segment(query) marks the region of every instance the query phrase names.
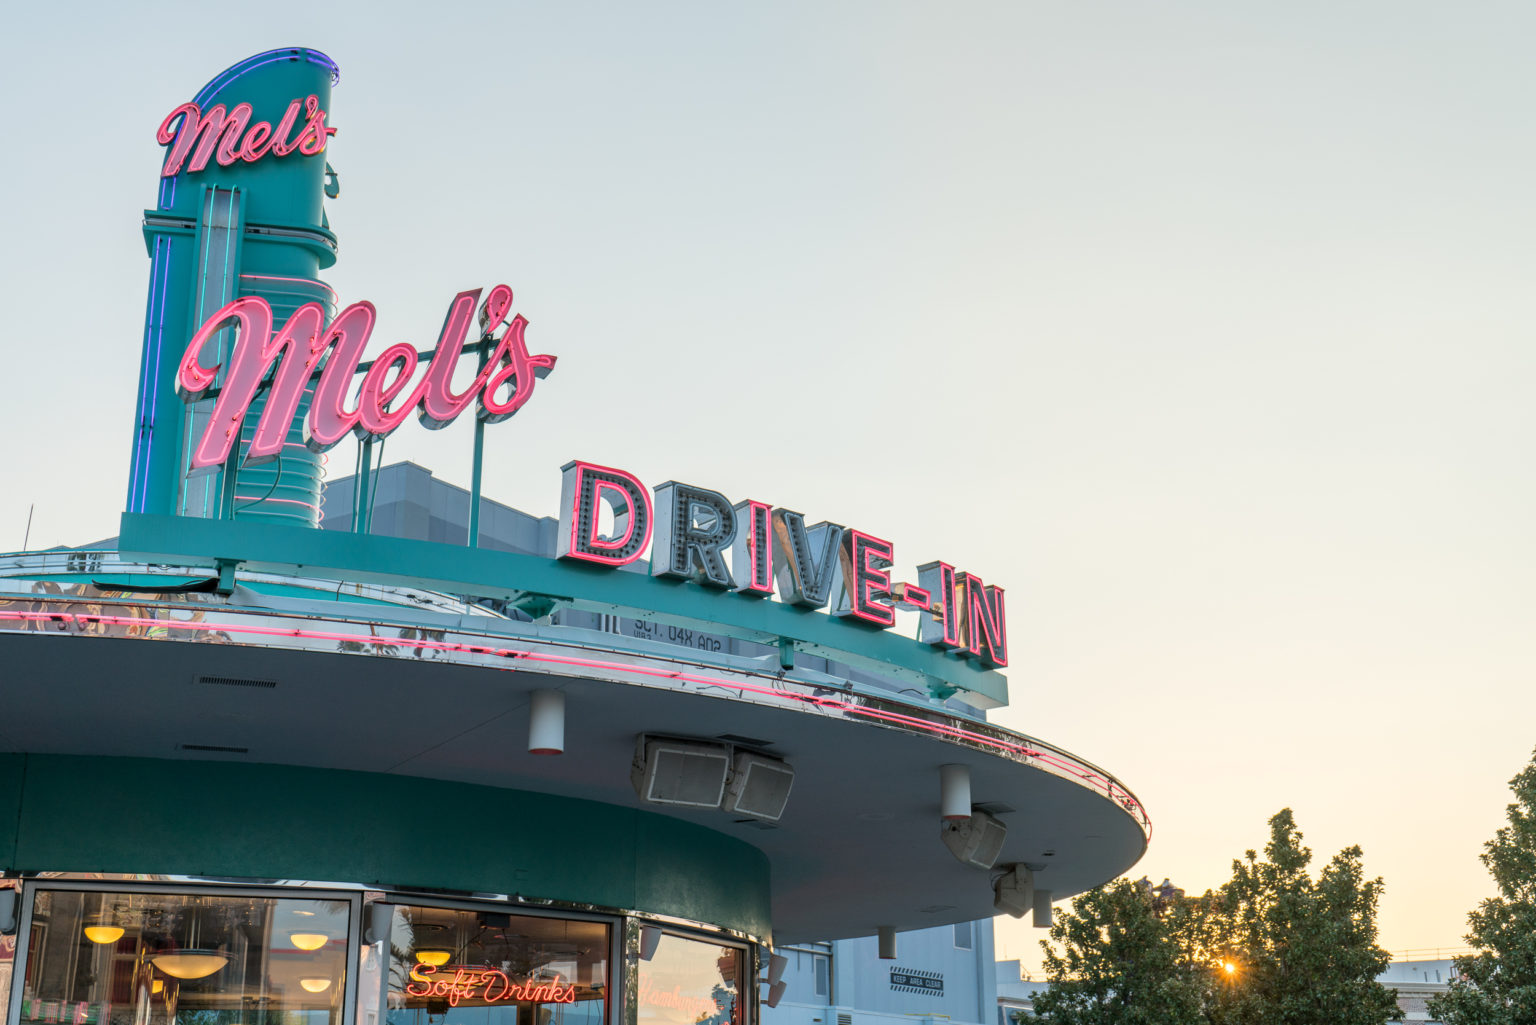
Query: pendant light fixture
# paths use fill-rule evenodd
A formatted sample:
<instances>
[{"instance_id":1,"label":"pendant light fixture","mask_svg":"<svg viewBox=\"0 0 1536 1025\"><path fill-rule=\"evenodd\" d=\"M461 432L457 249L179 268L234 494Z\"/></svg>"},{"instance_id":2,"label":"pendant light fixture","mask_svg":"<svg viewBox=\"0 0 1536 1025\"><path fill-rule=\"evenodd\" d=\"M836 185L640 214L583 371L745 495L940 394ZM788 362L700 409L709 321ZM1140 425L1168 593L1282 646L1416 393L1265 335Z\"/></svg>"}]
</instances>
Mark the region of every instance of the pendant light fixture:
<instances>
[{"instance_id":1,"label":"pendant light fixture","mask_svg":"<svg viewBox=\"0 0 1536 1025\"><path fill-rule=\"evenodd\" d=\"M119 926L102 924L86 925L82 930L86 938L96 944L109 944L114 943L124 935L125 929Z\"/></svg>"},{"instance_id":2,"label":"pendant light fixture","mask_svg":"<svg viewBox=\"0 0 1536 1025\"><path fill-rule=\"evenodd\" d=\"M419 963L439 967L449 962L453 956L451 951L443 948L416 948L415 955Z\"/></svg>"},{"instance_id":3,"label":"pendant light fixture","mask_svg":"<svg viewBox=\"0 0 1536 1025\"><path fill-rule=\"evenodd\" d=\"M330 937L323 933L307 932L292 932L289 937L295 948L304 951L315 951L326 945L329 941Z\"/></svg>"},{"instance_id":4,"label":"pendant light fixture","mask_svg":"<svg viewBox=\"0 0 1536 1025\"><path fill-rule=\"evenodd\" d=\"M219 951L200 949L187 949L170 953L159 954L152 957L151 962L160 970L173 977L184 980L195 980L205 978L225 967L229 956Z\"/></svg>"},{"instance_id":5,"label":"pendant light fixture","mask_svg":"<svg viewBox=\"0 0 1536 1025\"><path fill-rule=\"evenodd\" d=\"M87 919L88 924L84 925L82 930L85 937L93 943L102 945L114 943L124 935L125 929L118 924L118 912L122 909L116 905L110 912L103 907L99 912Z\"/></svg>"},{"instance_id":6,"label":"pendant light fixture","mask_svg":"<svg viewBox=\"0 0 1536 1025\"><path fill-rule=\"evenodd\" d=\"M321 993L325 991L330 987L332 980L328 977L306 977L299 980L299 985L306 991L313 994Z\"/></svg>"},{"instance_id":7,"label":"pendant light fixture","mask_svg":"<svg viewBox=\"0 0 1536 1025\"><path fill-rule=\"evenodd\" d=\"M224 968L228 962L229 955L216 949L200 947L204 909L196 897L184 912L186 924L184 937L186 945L182 949L151 955L150 961L159 970L177 979L194 980L205 978Z\"/></svg>"}]
</instances>

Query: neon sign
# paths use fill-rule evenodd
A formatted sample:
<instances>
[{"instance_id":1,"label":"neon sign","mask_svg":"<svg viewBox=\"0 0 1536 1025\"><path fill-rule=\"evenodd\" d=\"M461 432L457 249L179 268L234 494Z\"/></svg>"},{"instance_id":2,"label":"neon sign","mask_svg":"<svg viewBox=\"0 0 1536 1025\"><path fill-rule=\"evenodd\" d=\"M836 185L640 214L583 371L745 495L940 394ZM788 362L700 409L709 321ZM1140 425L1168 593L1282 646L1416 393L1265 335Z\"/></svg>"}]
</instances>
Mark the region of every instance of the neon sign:
<instances>
[{"instance_id":1,"label":"neon sign","mask_svg":"<svg viewBox=\"0 0 1536 1025\"><path fill-rule=\"evenodd\" d=\"M642 1004L655 1007L683 1011L696 1021L715 1014L722 1010L719 1001L712 998L684 994L680 985L674 985L671 990L658 989L650 979L641 977L638 988L638 1001Z\"/></svg>"},{"instance_id":2,"label":"neon sign","mask_svg":"<svg viewBox=\"0 0 1536 1025\"><path fill-rule=\"evenodd\" d=\"M253 163L269 153L280 158L296 152L309 157L325 151L328 138L338 130L325 124L327 112L321 108L315 94L301 100L293 99L276 127L265 121L250 125L253 109L250 103L240 103L230 110L218 103L205 112L194 102L184 103L172 110L160 124L156 137L159 144L169 146L162 170L162 178L173 177L184 169L189 173L203 171L211 157L221 166L229 166L238 160ZM291 135L302 108L305 120L297 134Z\"/></svg>"},{"instance_id":3,"label":"neon sign","mask_svg":"<svg viewBox=\"0 0 1536 1025\"><path fill-rule=\"evenodd\" d=\"M881 630L894 626L896 609L919 612L919 641L996 668L1008 665L1004 590L940 560L918 566L918 583L892 581L893 543L861 531L825 521L807 528L802 513L751 500L733 504L717 491L671 481L650 489L627 471L574 460L563 468L557 557L613 568L633 563L651 545L650 571L653 576L692 581L709 588L757 598L769 597L776 587L780 601L812 610L831 606L831 614ZM605 506L614 521L611 536L603 534L600 519Z\"/></svg>"},{"instance_id":4,"label":"neon sign","mask_svg":"<svg viewBox=\"0 0 1536 1025\"><path fill-rule=\"evenodd\" d=\"M409 972L410 981L405 988L405 993L414 997L446 998L450 1005L456 1007L464 1000L480 1000L488 1003L503 1002L525 1002L570 1004L576 1002L576 990L574 986L562 984L558 981L540 981L529 979L521 983L514 982L504 971L486 966L444 966L453 970L454 975L438 974L438 967L419 962Z\"/></svg>"},{"instance_id":5,"label":"neon sign","mask_svg":"<svg viewBox=\"0 0 1536 1025\"><path fill-rule=\"evenodd\" d=\"M300 306L274 335L272 309L265 299L253 295L236 299L215 312L191 338L176 374L178 394L188 403L202 400L216 384L217 399L207 427L192 451L191 468L203 471L226 463L251 405L270 374L267 397L245 461L256 465L278 457L305 391L321 364L304 431L308 449L325 453L350 433L364 439L386 437L416 409L421 423L430 430L446 426L478 399L477 417L491 424L511 417L531 398L536 381L548 375L558 358L545 354L529 355L524 338L527 319L514 316L498 341L493 335L507 320L513 300L513 290L501 283L490 290L480 308L481 342L496 342L472 384L461 393L453 390L453 371L461 357L481 289L460 292L452 301L434 352L420 355L408 342L389 345L368 367L350 409L347 400L377 316L373 303L362 301L347 307L327 326L323 309L317 302ZM237 329L233 349L226 363L204 366L199 359L208 341L231 324ZM409 390L410 379L425 358L429 368Z\"/></svg>"}]
</instances>

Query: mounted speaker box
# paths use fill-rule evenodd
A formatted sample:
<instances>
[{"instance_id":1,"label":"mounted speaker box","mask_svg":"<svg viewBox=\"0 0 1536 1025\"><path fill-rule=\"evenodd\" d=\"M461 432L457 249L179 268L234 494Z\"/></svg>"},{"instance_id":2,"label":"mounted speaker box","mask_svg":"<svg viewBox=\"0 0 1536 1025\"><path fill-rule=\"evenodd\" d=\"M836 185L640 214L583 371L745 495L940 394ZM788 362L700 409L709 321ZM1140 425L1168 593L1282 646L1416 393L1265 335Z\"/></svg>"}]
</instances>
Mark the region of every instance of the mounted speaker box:
<instances>
[{"instance_id":1,"label":"mounted speaker box","mask_svg":"<svg viewBox=\"0 0 1536 1025\"><path fill-rule=\"evenodd\" d=\"M941 838L954 856L963 863L984 869L990 869L1000 855L1006 836L1007 828L999 819L985 812L974 810L968 820L941 822Z\"/></svg>"},{"instance_id":2,"label":"mounted speaker box","mask_svg":"<svg viewBox=\"0 0 1536 1025\"><path fill-rule=\"evenodd\" d=\"M1034 911L1035 891L1032 871L1024 865L1014 864L1002 875L998 878L994 885L994 909L1016 918L1022 918L1025 914Z\"/></svg>"},{"instance_id":3,"label":"mounted speaker box","mask_svg":"<svg viewBox=\"0 0 1536 1025\"><path fill-rule=\"evenodd\" d=\"M641 800L656 804L700 808L719 808L724 797L727 780L731 768L730 751L723 745L658 738L640 735L630 778Z\"/></svg>"},{"instance_id":4,"label":"mounted speaker box","mask_svg":"<svg viewBox=\"0 0 1536 1025\"><path fill-rule=\"evenodd\" d=\"M744 751L737 751L734 757L732 774L726 790L723 807L725 811L776 823L781 818L786 806L794 779L794 770L784 761L763 755Z\"/></svg>"}]
</instances>

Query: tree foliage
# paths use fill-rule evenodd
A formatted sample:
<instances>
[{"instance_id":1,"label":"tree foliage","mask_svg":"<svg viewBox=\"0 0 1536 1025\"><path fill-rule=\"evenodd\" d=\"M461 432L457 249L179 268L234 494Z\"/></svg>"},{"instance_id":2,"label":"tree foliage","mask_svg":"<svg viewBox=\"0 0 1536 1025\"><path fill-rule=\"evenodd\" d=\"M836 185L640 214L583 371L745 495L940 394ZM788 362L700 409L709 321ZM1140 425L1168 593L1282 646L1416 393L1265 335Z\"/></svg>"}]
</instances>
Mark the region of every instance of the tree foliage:
<instances>
[{"instance_id":1,"label":"tree foliage","mask_svg":"<svg viewBox=\"0 0 1536 1025\"><path fill-rule=\"evenodd\" d=\"M1454 1025L1512 1025L1536 1022L1536 754L1531 762L1509 782L1516 801L1507 806L1507 821L1485 845L1481 858L1497 886L1497 896L1486 899L1469 914L1469 932L1465 938L1474 953L1455 959L1459 978L1452 981L1446 993L1430 1002L1429 1014Z\"/></svg>"},{"instance_id":2,"label":"tree foliage","mask_svg":"<svg viewBox=\"0 0 1536 1025\"><path fill-rule=\"evenodd\" d=\"M1375 981L1390 960L1376 942L1376 912L1381 889L1380 879L1365 881L1358 845L1337 853L1314 881L1306 870L1312 858L1288 808L1270 819L1271 838L1261 859L1251 850L1233 866L1233 878L1223 887L1221 898L1228 943L1237 962L1237 976L1223 993L1220 1020L1238 1025L1380 1025L1396 1015L1395 994Z\"/></svg>"},{"instance_id":3,"label":"tree foliage","mask_svg":"<svg viewBox=\"0 0 1536 1025\"><path fill-rule=\"evenodd\" d=\"M1376 941L1376 910L1382 883L1364 878L1358 846L1339 852L1314 879L1307 870L1312 858L1288 808L1270 819L1271 838L1261 859L1255 850L1233 863L1233 877L1219 889L1193 898L1176 889L1122 880L1083 894L1053 925L1045 959L1050 988L1035 999L1035 1020L1052 1025L1174 1025L1201 1022L1223 1025L1381 1025L1396 1016L1395 994L1375 981L1389 960Z\"/></svg>"},{"instance_id":4,"label":"tree foliage","mask_svg":"<svg viewBox=\"0 0 1536 1025\"><path fill-rule=\"evenodd\" d=\"M1045 968L1052 985L1033 1000L1036 1018L1059 1025L1153 1025L1157 1023L1194 1021L1200 1006L1199 991L1182 963L1177 945L1168 941L1169 928L1158 912L1151 887L1122 879L1083 894L1074 903L1071 914L1056 915L1050 931L1051 940L1061 945L1061 954L1046 944Z\"/></svg>"}]
</instances>

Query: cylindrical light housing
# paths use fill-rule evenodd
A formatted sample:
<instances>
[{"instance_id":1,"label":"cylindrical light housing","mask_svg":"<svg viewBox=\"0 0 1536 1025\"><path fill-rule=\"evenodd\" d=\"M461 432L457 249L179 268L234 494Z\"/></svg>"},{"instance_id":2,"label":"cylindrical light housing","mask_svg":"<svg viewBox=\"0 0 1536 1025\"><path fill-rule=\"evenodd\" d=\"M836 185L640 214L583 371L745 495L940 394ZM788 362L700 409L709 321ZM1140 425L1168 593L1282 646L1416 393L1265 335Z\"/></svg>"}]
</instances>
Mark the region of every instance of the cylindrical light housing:
<instances>
[{"instance_id":1,"label":"cylindrical light housing","mask_svg":"<svg viewBox=\"0 0 1536 1025\"><path fill-rule=\"evenodd\" d=\"M1042 890L1037 888L1034 893L1032 923L1035 928L1050 928L1052 923L1052 892L1048 890Z\"/></svg>"},{"instance_id":2,"label":"cylindrical light housing","mask_svg":"<svg viewBox=\"0 0 1536 1025\"><path fill-rule=\"evenodd\" d=\"M563 753L565 744L565 698L563 692L555 690L537 690L532 693L530 709L528 751L533 755L554 755Z\"/></svg>"},{"instance_id":3,"label":"cylindrical light housing","mask_svg":"<svg viewBox=\"0 0 1536 1025\"><path fill-rule=\"evenodd\" d=\"M941 787L941 817L946 821L962 821L970 818L972 805L969 767L961 764L945 764L940 767Z\"/></svg>"}]
</instances>

